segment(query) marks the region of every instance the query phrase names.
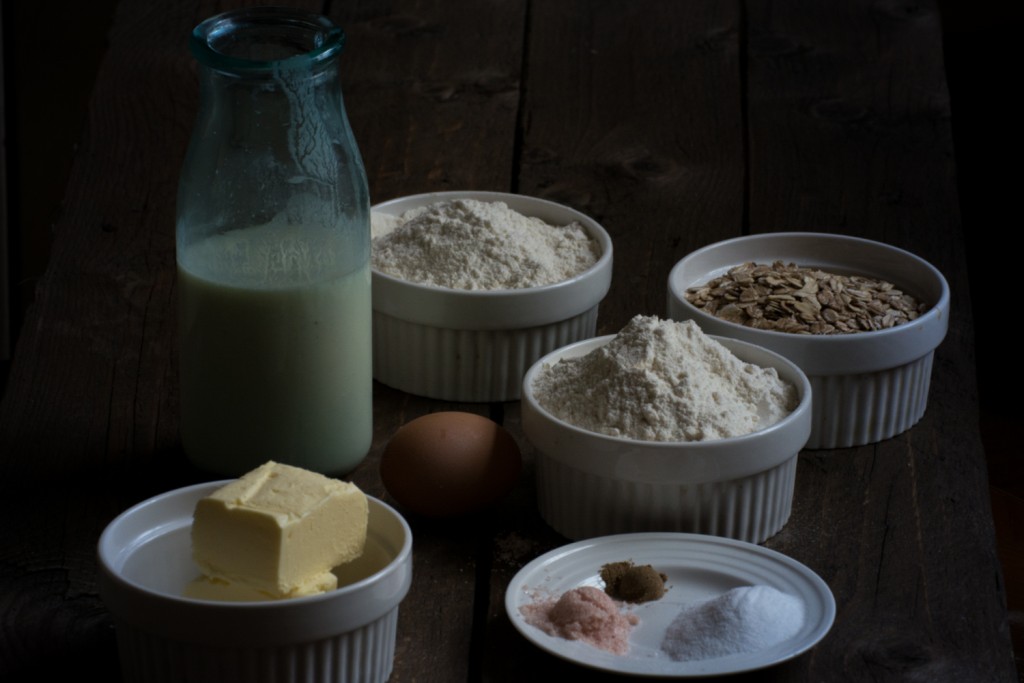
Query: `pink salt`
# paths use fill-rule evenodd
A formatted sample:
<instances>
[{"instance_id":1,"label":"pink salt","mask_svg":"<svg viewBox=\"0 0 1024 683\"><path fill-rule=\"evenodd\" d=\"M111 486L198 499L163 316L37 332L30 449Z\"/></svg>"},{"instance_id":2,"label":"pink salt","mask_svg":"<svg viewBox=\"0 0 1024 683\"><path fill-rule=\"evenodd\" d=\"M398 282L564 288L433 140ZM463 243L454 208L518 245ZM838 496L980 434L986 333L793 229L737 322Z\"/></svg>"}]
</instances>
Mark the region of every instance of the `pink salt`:
<instances>
[{"instance_id":1,"label":"pink salt","mask_svg":"<svg viewBox=\"0 0 1024 683\"><path fill-rule=\"evenodd\" d=\"M574 640L581 640L597 648L620 655L628 653L628 638L630 632L640 619L632 614L621 614L617 604L602 590L587 585L565 592L560 598L541 601L519 607L521 612L528 623L540 629L549 635Z\"/></svg>"}]
</instances>

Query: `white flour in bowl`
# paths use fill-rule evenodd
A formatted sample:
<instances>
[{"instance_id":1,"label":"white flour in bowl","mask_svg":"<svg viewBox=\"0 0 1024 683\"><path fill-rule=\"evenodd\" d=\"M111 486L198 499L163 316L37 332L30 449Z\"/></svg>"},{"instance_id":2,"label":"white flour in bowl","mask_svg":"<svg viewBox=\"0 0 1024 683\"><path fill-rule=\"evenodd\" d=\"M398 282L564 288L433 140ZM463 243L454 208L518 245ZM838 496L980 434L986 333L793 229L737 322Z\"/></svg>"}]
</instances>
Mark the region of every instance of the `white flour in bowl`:
<instances>
[{"instance_id":1,"label":"white flour in bowl","mask_svg":"<svg viewBox=\"0 0 1024 683\"><path fill-rule=\"evenodd\" d=\"M607 344L577 358L564 359L538 373L533 388L538 403L555 416L581 428L611 436L650 441L699 441L741 436L775 424L794 410L800 401L795 387L778 376L777 371L741 361L721 344L705 335L693 321L679 322L637 315Z\"/></svg>"},{"instance_id":2,"label":"white flour in bowl","mask_svg":"<svg viewBox=\"0 0 1024 683\"><path fill-rule=\"evenodd\" d=\"M557 283L578 275L594 265L601 256L600 244L577 222L563 226L552 226L537 218L525 216L511 209L505 203L460 199L440 202L409 211L399 217L376 213L372 215L373 238L373 267L378 271L407 281L455 289L474 290L520 289Z\"/></svg>"}]
</instances>

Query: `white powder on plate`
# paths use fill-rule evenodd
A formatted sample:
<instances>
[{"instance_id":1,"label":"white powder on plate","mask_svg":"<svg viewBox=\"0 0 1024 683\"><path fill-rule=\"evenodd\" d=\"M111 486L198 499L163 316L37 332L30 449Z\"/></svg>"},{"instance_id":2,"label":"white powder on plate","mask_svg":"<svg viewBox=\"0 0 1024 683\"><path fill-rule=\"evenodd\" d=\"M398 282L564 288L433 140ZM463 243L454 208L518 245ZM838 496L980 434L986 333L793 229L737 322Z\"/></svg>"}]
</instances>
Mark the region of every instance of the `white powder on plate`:
<instances>
[{"instance_id":1,"label":"white powder on plate","mask_svg":"<svg viewBox=\"0 0 1024 683\"><path fill-rule=\"evenodd\" d=\"M434 203L396 217L375 213L372 217L373 233L373 267L378 271L407 281L455 289L476 290L517 289L547 285L563 281L583 272L595 264L601 255L600 244L577 222L563 226L552 226L537 218L525 216L511 209L504 202L482 202L468 198Z\"/></svg>"},{"instance_id":2,"label":"white powder on plate","mask_svg":"<svg viewBox=\"0 0 1024 683\"><path fill-rule=\"evenodd\" d=\"M754 585L735 588L713 599L683 607L666 631L660 648L673 659L680 661L709 659L733 654L755 652L792 638L800 631L804 622L804 603L798 598L766 585Z\"/></svg>"},{"instance_id":3,"label":"white powder on plate","mask_svg":"<svg viewBox=\"0 0 1024 683\"><path fill-rule=\"evenodd\" d=\"M778 376L776 370L743 362L718 342L706 336L694 322L661 321L656 317L636 316L607 344L577 358L565 359L544 368L537 376L533 388L537 401L554 416L587 430L618 437L654 441L701 441L744 435L772 425L787 416L799 403L796 388Z\"/></svg>"}]
</instances>

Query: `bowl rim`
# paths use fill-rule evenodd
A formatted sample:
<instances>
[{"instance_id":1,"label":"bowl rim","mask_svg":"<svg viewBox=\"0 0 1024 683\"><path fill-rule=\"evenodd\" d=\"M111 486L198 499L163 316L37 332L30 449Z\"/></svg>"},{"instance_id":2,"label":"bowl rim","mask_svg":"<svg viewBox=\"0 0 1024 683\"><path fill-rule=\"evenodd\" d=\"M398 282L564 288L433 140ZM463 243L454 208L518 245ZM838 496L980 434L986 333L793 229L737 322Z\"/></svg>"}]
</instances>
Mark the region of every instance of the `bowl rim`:
<instances>
[{"instance_id":1,"label":"bowl rim","mask_svg":"<svg viewBox=\"0 0 1024 683\"><path fill-rule=\"evenodd\" d=\"M668 315L673 318L692 319L709 332L761 345L795 360L806 373L815 376L856 374L893 368L914 361L935 349L944 338L948 329L950 294L948 282L939 270L926 260L904 249L870 239L830 233L790 231L740 236L706 245L686 255L673 266L668 276ZM696 307L686 299L685 292L696 283L703 283L743 261L731 260L731 265L700 273L699 277L687 277L688 282L683 282L683 275L694 262L716 252L741 244L768 245L787 242L814 242L835 248L852 245L902 260L930 278L928 283L918 280L918 288L937 290L938 296L925 312L911 321L885 329L826 335L812 335L760 329L725 320ZM887 277L869 273L869 277ZM819 266L826 271L831 266Z\"/></svg>"},{"instance_id":2,"label":"bowl rim","mask_svg":"<svg viewBox=\"0 0 1024 683\"><path fill-rule=\"evenodd\" d=\"M365 586L378 580L383 575L394 571L394 567L403 563L412 551L412 532L407 522L392 506L373 496L364 493L370 505L378 507L401 524L404 536L403 543L397 555L384 567L367 577L328 592L276 601L226 601L208 600L174 595L153 589L123 576L121 572L123 562L112 561L111 554L120 555L123 549L113 549L111 540L118 526L124 523L131 517L138 514L148 507L158 505L169 498L207 491L211 493L234 480L226 479L200 483L167 491L139 502L122 512L109 523L101 534L97 547L98 557L103 568L119 581L143 592L178 602L223 606L232 608L245 607L256 609L268 609L285 604L326 600L359 591Z\"/></svg>"},{"instance_id":3,"label":"bowl rim","mask_svg":"<svg viewBox=\"0 0 1024 683\"><path fill-rule=\"evenodd\" d=\"M170 500L181 499L180 506L203 497L232 480L222 480L196 484L167 491L139 502L120 513L103 529L96 546L101 598L115 618L147 631L175 639L229 645L271 644L285 641L276 633L278 629L290 631L287 642L298 642L336 635L367 625L398 606L411 585L412 532L408 522L390 505L370 495L366 495L371 511L386 515L389 525L397 524L403 535L401 546L388 564L367 577L325 593L272 601L222 601L198 599L160 591L123 575L124 564L137 548L160 536L180 530L184 525L177 516L154 525L146 532L132 537L131 544L115 546L115 536L148 508L170 504ZM344 599L373 601L373 608L351 615L352 610L337 608L336 602ZM183 623L193 624L187 630Z\"/></svg>"},{"instance_id":4,"label":"bowl rim","mask_svg":"<svg viewBox=\"0 0 1024 683\"><path fill-rule=\"evenodd\" d=\"M635 473L627 478L631 480L674 485L678 483L694 484L746 476L778 466L796 456L810 436L812 412L812 386L806 374L794 363L776 352L745 341L709 335L734 353L759 355L771 360L774 369L796 386L800 399L796 407L778 422L751 433L722 439L698 441L651 441L612 436L588 430L558 418L541 406L533 391L533 381L544 368L563 357L581 355L612 341L614 334L585 340L562 347L540 358L523 377L523 427L528 439L535 437L534 420L540 420L561 432L564 438L559 439L558 447L544 448L542 444L532 443L543 456L583 470L623 479L620 465L626 458L641 468L649 468L647 476ZM649 473L661 469L669 456L674 474L670 476ZM568 441L584 448L565 448ZM796 448L785 447L793 443L800 443Z\"/></svg>"},{"instance_id":5,"label":"bowl rim","mask_svg":"<svg viewBox=\"0 0 1024 683\"><path fill-rule=\"evenodd\" d=\"M451 295L465 294L474 297L501 295L522 295L560 288L586 277L612 259L612 243L607 231L595 219L572 207L543 198L520 194L492 191L441 191L416 194L393 198L371 206L371 212L386 213L390 215L398 215L409 208L446 200L465 199L475 199L481 201L501 201L506 203L509 198L545 207L554 210L577 214L590 235L599 242L603 253L596 262L585 270L565 280L535 287L480 290L469 290L409 281L377 270L370 265L373 275L386 280L391 280L414 288L438 291ZM385 210L404 204L411 205L396 213Z\"/></svg>"},{"instance_id":6,"label":"bowl rim","mask_svg":"<svg viewBox=\"0 0 1024 683\"><path fill-rule=\"evenodd\" d=\"M575 208L546 199L520 194L489 191L445 191L402 196L373 205L370 212L398 215L408 209L440 201L459 199L474 199L482 201L502 201L521 213L552 221L522 207L527 205L570 217L564 220L579 222L599 244L602 252L597 261L586 270L562 281L530 288L482 290L464 290L408 281L379 271L371 266L374 312L433 327L460 329L506 329L538 326L575 316L598 304L610 288L614 250L610 235L598 221Z\"/></svg>"}]
</instances>

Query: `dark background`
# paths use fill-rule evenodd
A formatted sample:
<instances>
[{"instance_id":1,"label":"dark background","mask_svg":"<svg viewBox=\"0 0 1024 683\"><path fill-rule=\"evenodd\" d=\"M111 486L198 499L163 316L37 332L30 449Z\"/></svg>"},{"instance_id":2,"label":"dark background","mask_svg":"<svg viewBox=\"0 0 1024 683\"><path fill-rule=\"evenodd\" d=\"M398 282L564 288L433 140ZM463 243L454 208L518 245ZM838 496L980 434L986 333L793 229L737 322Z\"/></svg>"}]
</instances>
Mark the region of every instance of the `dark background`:
<instances>
[{"instance_id":1,"label":"dark background","mask_svg":"<svg viewBox=\"0 0 1024 683\"><path fill-rule=\"evenodd\" d=\"M1019 45L1024 11L1017 3L946 0L938 3L942 12L962 225L966 233L977 355L981 432L988 462L991 497L1001 560L1003 565L1019 670L1024 637L1024 531L1015 531L1012 520L1024 514L1024 466L1020 461L1018 414L1022 402L1008 382L1022 374L1009 360L1015 357L1008 321L1014 319L1010 273L1021 266L1008 237L1020 219L1013 210L1019 187L1020 134L1012 132L1021 115L1015 105L1020 73ZM53 226L60 215L65 185L86 119L93 80L106 48L106 35L117 0L38 2L30 0L6 0L0 7L3 49L3 142L0 175L5 181L6 207L0 194L1 220L6 221L12 350L26 309L32 302L35 284L46 270ZM6 386L9 359L0 354L0 395Z\"/></svg>"}]
</instances>

